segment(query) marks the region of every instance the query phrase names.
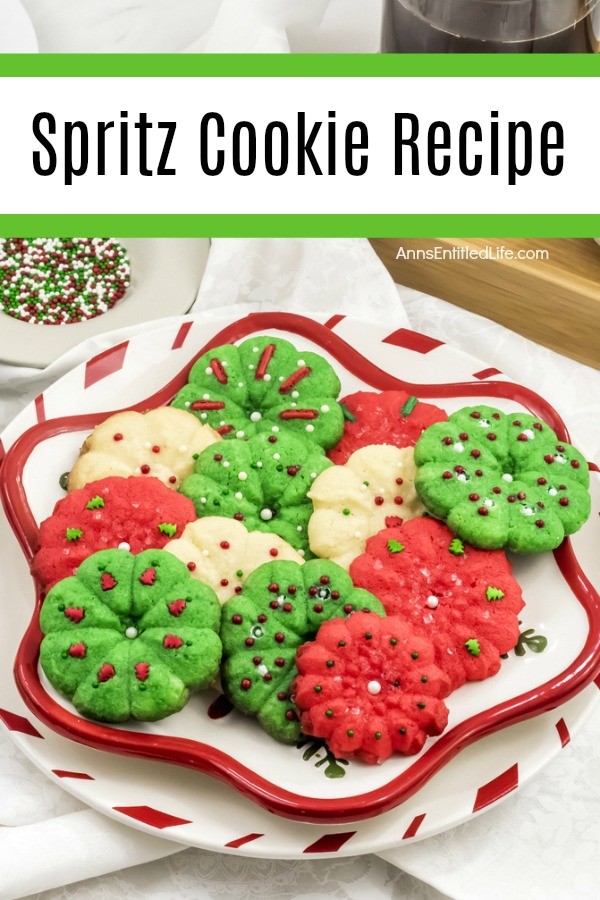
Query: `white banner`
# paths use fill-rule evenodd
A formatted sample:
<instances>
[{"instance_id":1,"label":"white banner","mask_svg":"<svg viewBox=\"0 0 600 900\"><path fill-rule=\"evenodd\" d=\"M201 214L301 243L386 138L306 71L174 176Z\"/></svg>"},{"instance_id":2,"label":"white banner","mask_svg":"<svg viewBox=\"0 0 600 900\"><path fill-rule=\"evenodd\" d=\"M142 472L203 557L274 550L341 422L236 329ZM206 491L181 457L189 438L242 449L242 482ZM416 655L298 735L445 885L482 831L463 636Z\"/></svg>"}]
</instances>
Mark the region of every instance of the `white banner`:
<instances>
[{"instance_id":1,"label":"white banner","mask_svg":"<svg viewBox=\"0 0 600 900\"><path fill-rule=\"evenodd\" d=\"M3 78L3 114L0 129L0 213L362 213L488 213L597 214L600 210L596 165L600 151L599 79L581 77L567 78L172 78Z\"/></svg>"}]
</instances>

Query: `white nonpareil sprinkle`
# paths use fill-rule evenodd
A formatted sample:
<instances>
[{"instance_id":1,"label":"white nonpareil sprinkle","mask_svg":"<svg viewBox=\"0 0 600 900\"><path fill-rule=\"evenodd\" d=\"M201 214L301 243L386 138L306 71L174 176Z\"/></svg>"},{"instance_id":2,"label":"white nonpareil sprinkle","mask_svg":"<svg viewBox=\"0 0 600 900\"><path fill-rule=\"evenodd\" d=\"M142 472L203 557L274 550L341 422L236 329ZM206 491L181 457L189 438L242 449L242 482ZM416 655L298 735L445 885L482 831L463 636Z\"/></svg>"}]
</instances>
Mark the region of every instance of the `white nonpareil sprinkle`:
<instances>
[{"instance_id":1,"label":"white nonpareil sprinkle","mask_svg":"<svg viewBox=\"0 0 600 900\"><path fill-rule=\"evenodd\" d=\"M238 474L238 479L242 481L243 481L247 480L248 475L247 474L245 471L240 471Z\"/></svg>"},{"instance_id":2,"label":"white nonpareil sprinkle","mask_svg":"<svg viewBox=\"0 0 600 900\"><path fill-rule=\"evenodd\" d=\"M458 442L453 445L453 449L458 452L463 452L464 450L464 446L462 443Z\"/></svg>"},{"instance_id":3,"label":"white nonpareil sprinkle","mask_svg":"<svg viewBox=\"0 0 600 900\"><path fill-rule=\"evenodd\" d=\"M426 603L427 605L430 609L434 609L438 607L439 602L438 598L434 595L430 595L427 599Z\"/></svg>"},{"instance_id":4,"label":"white nonpareil sprinkle","mask_svg":"<svg viewBox=\"0 0 600 900\"><path fill-rule=\"evenodd\" d=\"M260 516L262 520L267 521L271 520L273 517L273 511L267 508L263 508L260 512Z\"/></svg>"},{"instance_id":5,"label":"white nonpareil sprinkle","mask_svg":"<svg viewBox=\"0 0 600 900\"><path fill-rule=\"evenodd\" d=\"M314 431L314 427L312 424L308 424L306 427L306 431L308 432L312 432Z\"/></svg>"},{"instance_id":6,"label":"white nonpareil sprinkle","mask_svg":"<svg viewBox=\"0 0 600 900\"><path fill-rule=\"evenodd\" d=\"M509 483L513 481L513 477L510 473L505 473L501 476L503 480Z\"/></svg>"},{"instance_id":7,"label":"white nonpareil sprinkle","mask_svg":"<svg viewBox=\"0 0 600 900\"><path fill-rule=\"evenodd\" d=\"M255 411L250 414L250 420L253 422L257 422L261 420L262 419L262 415L259 411Z\"/></svg>"},{"instance_id":8,"label":"white nonpareil sprinkle","mask_svg":"<svg viewBox=\"0 0 600 900\"><path fill-rule=\"evenodd\" d=\"M234 496L235 496L235 499L240 500L243 498L243 494L240 492L236 492Z\"/></svg>"},{"instance_id":9,"label":"white nonpareil sprinkle","mask_svg":"<svg viewBox=\"0 0 600 900\"><path fill-rule=\"evenodd\" d=\"M367 691L372 695L378 695L381 691L381 685L378 681L372 680L367 685Z\"/></svg>"},{"instance_id":10,"label":"white nonpareil sprinkle","mask_svg":"<svg viewBox=\"0 0 600 900\"><path fill-rule=\"evenodd\" d=\"M126 551L130 551L130 544L127 542L123 541L118 545L118 549L121 550Z\"/></svg>"},{"instance_id":11,"label":"white nonpareil sprinkle","mask_svg":"<svg viewBox=\"0 0 600 900\"><path fill-rule=\"evenodd\" d=\"M129 626L126 630L125 632L125 636L130 639L136 638L138 634L138 632L137 628L133 626Z\"/></svg>"}]
</instances>

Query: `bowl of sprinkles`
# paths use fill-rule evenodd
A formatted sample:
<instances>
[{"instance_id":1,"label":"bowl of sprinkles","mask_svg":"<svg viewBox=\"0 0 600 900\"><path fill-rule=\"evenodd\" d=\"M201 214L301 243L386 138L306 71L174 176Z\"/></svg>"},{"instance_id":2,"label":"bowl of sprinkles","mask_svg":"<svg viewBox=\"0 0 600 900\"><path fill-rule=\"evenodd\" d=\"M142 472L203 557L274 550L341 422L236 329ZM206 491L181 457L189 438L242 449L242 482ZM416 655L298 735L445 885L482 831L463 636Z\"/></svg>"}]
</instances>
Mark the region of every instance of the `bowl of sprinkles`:
<instances>
[{"instance_id":1,"label":"bowl of sprinkles","mask_svg":"<svg viewBox=\"0 0 600 900\"><path fill-rule=\"evenodd\" d=\"M31 324L46 325L67 325L92 319L106 312L122 299L130 285L131 265L125 248L116 240L108 238L0 238L0 310L9 316Z\"/></svg>"}]
</instances>

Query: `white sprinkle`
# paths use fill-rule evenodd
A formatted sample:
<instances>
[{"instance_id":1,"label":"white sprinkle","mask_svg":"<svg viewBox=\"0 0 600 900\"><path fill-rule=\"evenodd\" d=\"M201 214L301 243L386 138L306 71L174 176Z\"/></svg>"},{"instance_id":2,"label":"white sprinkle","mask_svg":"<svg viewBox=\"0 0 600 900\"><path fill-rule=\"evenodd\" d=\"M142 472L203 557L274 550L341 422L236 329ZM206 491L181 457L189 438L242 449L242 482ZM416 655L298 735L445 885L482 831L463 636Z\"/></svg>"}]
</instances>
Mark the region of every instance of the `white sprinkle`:
<instances>
[{"instance_id":1,"label":"white sprinkle","mask_svg":"<svg viewBox=\"0 0 600 900\"><path fill-rule=\"evenodd\" d=\"M556 496L558 492L557 489L552 487L548 490L548 494L551 496Z\"/></svg>"},{"instance_id":2,"label":"white sprinkle","mask_svg":"<svg viewBox=\"0 0 600 900\"><path fill-rule=\"evenodd\" d=\"M205 413L201 413L200 418L202 420L206 420L207 416L207 414Z\"/></svg>"},{"instance_id":3,"label":"white sprinkle","mask_svg":"<svg viewBox=\"0 0 600 900\"><path fill-rule=\"evenodd\" d=\"M268 674L268 669L266 665L262 664L257 667L257 672L263 676L267 674Z\"/></svg>"},{"instance_id":4,"label":"white sprinkle","mask_svg":"<svg viewBox=\"0 0 600 900\"><path fill-rule=\"evenodd\" d=\"M534 439L535 436L533 430L529 429L525 429L523 432L530 440Z\"/></svg>"},{"instance_id":5,"label":"white sprinkle","mask_svg":"<svg viewBox=\"0 0 600 900\"><path fill-rule=\"evenodd\" d=\"M317 473L315 472L311 472L310 475L311 478L313 479L317 477Z\"/></svg>"},{"instance_id":6,"label":"white sprinkle","mask_svg":"<svg viewBox=\"0 0 600 900\"><path fill-rule=\"evenodd\" d=\"M245 435L244 431L242 430L240 430L236 432L236 437L239 438L243 438Z\"/></svg>"},{"instance_id":7,"label":"white sprinkle","mask_svg":"<svg viewBox=\"0 0 600 900\"><path fill-rule=\"evenodd\" d=\"M556 454L554 458L556 462L563 464L567 462L566 458L563 454L559 453L557 454Z\"/></svg>"},{"instance_id":8,"label":"white sprinkle","mask_svg":"<svg viewBox=\"0 0 600 900\"><path fill-rule=\"evenodd\" d=\"M210 556L209 555L209 551L208 549L204 549L202 552L202 555L206 557Z\"/></svg>"},{"instance_id":9,"label":"white sprinkle","mask_svg":"<svg viewBox=\"0 0 600 900\"><path fill-rule=\"evenodd\" d=\"M209 375L212 374L212 368L209 366L205 368L205 374Z\"/></svg>"},{"instance_id":10,"label":"white sprinkle","mask_svg":"<svg viewBox=\"0 0 600 900\"><path fill-rule=\"evenodd\" d=\"M273 455L273 459L275 460L279 460L280 458L280 454L278 453L274 453Z\"/></svg>"},{"instance_id":11,"label":"white sprinkle","mask_svg":"<svg viewBox=\"0 0 600 900\"><path fill-rule=\"evenodd\" d=\"M187 400L184 404L186 408L189 408L191 405L192 404L188 401Z\"/></svg>"},{"instance_id":12,"label":"white sprinkle","mask_svg":"<svg viewBox=\"0 0 600 900\"><path fill-rule=\"evenodd\" d=\"M222 360L221 363L223 367L227 367L228 366L228 362L224 360Z\"/></svg>"},{"instance_id":13,"label":"white sprinkle","mask_svg":"<svg viewBox=\"0 0 600 900\"><path fill-rule=\"evenodd\" d=\"M205 504L207 502L207 498L203 497L201 497L200 500L201 503Z\"/></svg>"},{"instance_id":14,"label":"white sprinkle","mask_svg":"<svg viewBox=\"0 0 600 900\"><path fill-rule=\"evenodd\" d=\"M244 385L244 383L242 382L238 382L237 386L240 388L242 388Z\"/></svg>"},{"instance_id":15,"label":"white sprinkle","mask_svg":"<svg viewBox=\"0 0 600 900\"><path fill-rule=\"evenodd\" d=\"M219 424L221 426L225 426L225 424L226 424L224 420L221 420Z\"/></svg>"},{"instance_id":16,"label":"white sprinkle","mask_svg":"<svg viewBox=\"0 0 600 900\"><path fill-rule=\"evenodd\" d=\"M292 398L296 399L299 397L299 393L297 390L293 390L295 391L292 391L291 396Z\"/></svg>"},{"instance_id":17,"label":"white sprinkle","mask_svg":"<svg viewBox=\"0 0 600 900\"><path fill-rule=\"evenodd\" d=\"M301 359L302 360L298 360L297 365L299 366L303 366L305 365L305 361Z\"/></svg>"},{"instance_id":18,"label":"white sprinkle","mask_svg":"<svg viewBox=\"0 0 600 900\"><path fill-rule=\"evenodd\" d=\"M187 452L188 448L186 445L180 445L179 448L179 452L183 453Z\"/></svg>"},{"instance_id":19,"label":"white sprinkle","mask_svg":"<svg viewBox=\"0 0 600 900\"><path fill-rule=\"evenodd\" d=\"M305 551L302 549L300 549L297 551L300 556L303 557L305 556Z\"/></svg>"},{"instance_id":20,"label":"white sprinkle","mask_svg":"<svg viewBox=\"0 0 600 900\"><path fill-rule=\"evenodd\" d=\"M329 412L330 409L328 405L322 405L321 408L320 408L323 413L325 413Z\"/></svg>"},{"instance_id":21,"label":"white sprinkle","mask_svg":"<svg viewBox=\"0 0 600 900\"><path fill-rule=\"evenodd\" d=\"M457 475L457 480L464 483L465 482L467 481L467 477L465 473L461 473Z\"/></svg>"},{"instance_id":22,"label":"white sprinkle","mask_svg":"<svg viewBox=\"0 0 600 900\"><path fill-rule=\"evenodd\" d=\"M269 382L271 379L271 375L268 373L266 373L263 378L264 381Z\"/></svg>"},{"instance_id":23,"label":"white sprinkle","mask_svg":"<svg viewBox=\"0 0 600 900\"><path fill-rule=\"evenodd\" d=\"M464 450L464 446L462 443L458 442L453 445L453 449L458 452L463 452Z\"/></svg>"},{"instance_id":24,"label":"white sprinkle","mask_svg":"<svg viewBox=\"0 0 600 900\"><path fill-rule=\"evenodd\" d=\"M298 525L296 529L299 533L300 532L303 530L301 525Z\"/></svg>"},{"instance_id":25,"label":"white sprinkle","mask_svg":"<svg viewBox=\"0 0 600 900\"><path fill-rule=\"evenodd\" d=\"M242 481L248 480L247 479L247 473L244 471L240 471L238 474L238 479Z\"/></svg>"},{"instance_id":26,"label":"white sprinkle","mask_svg":"<svg viewBox=\"0 0 600 900\"><path fill-rule=\"evenodd\" d=\"M267 521L271 520L273 517L273 511L267 508L263 508L260 512L260 516L262 520Z\"/></svg>"},{"instance_id":27,"label":"white sprinkle","mask_svg":"<svg viewBox=\"0 0 600 900\"><path fill-rule=\"evenodd\" d=\"M210 399L210 395L207 393L203 394L203 400L208 400Z\"/></svg>"},{"instance_id":28,"label":"white sprinkle","mask_svg":"<svg viewBox=\"0 0 600 900\"><path fill-rule=\"evenodd\" d=\"M430 609L434 609L438 607L439 602L438 598L434 595L430 595L427 599L426 603L427 605Z\"/></svg>"},{"instance_id":29,"label":"white sprinkle","mask_svg":"<svg viewBox=\"0 0 600 900\"><path fill-rule=\"evenodd\" d=\"M126 630L125 632L125 636L130 639L136 638L138 634L138 632L137 628L133 626L129 626Z\"/></svg>"},{"instance_id":30,"label":"white sprinkle","mask_svg":"<svg viewBox=\"0 0 600 900\"><path fill-rule=\"evenodd\" d=\"M312 424L308 424L305 430L308 432L312 432L314 431L314 427Z\"/></svg>"},{"instance_id":31,"label":"white sprinkle","mask_svg":"<svg viewBox=\"0 0 600 900\"><path fill-rule=\"evenodd\" d=\"M529 516L533 515L533 511L534 510L529 507L521 507L521 511L523 515Z\"/></svg>"},{"instance_id":32,"label":"white sprinkle","mask_svg":"<svg viewBox=\"0 0 600 900\"><path fill-rule=\"evenodd\" d=\"M253 422L257 422L261 420L262 416L260 412L256 411L255 411L250 414L250 420Z\"/></svg>"},{"instance_id":33,"label":"white sprinkle","mask_svg":"<svg viewBox=\"0 0 600 900\"><path fill-rule=\"evenodd\" d=\"M259 352L259 348L257 347L253 347L253 352L255 353Z\"/></svg>"},{"instance_id":34,"label":"white sprinkle","mask_svg":"<svg viewBox=\"0 0 600 900\"><path fill-rule=\"evenodd\" d=\"M372 695L378 695L381 691L381 685L378 681L372 680L367 685L367 691Z\"/></svg>"},{"instance_id":35,"label":"white sprinkle","mask_svg":"<svg viewBox=\"0 0 600 900\"><path fill-rule=\"evenodd\" d=\"M502 479L509 483L513 481L513 477L510 473L506 473L502 475Z\"/></svg>"},{"instance_id":36,"label":"white sprinkle","mask_svg":"<svg viewBox=\"0 0 600 900\"><path fill-rule=\"evenodd\" d=\"M279 427L275 425L275 426L272 427L271 430L273 433L278 433L280 429L279 428Z\"/></svg>"},{"instance_id":37,"label":"white sprinkle","mask_svg":"<svg viewBox=\"0 0 600 900\"><path fill-rule=\"evenodd\" d=\"M248 366L249 370L254 370L255 366L251 364Z\"/></svg>"},{"instance_id":38,"label":"white sprinkle","mask_svg":"<svg viewBox=\"0 0 600 900\"><path fill-rule=\"evenodd\" d=\"M240 492L236 492L234 496L235 496L235 499L240 500L243 498L243 494Z\"/></svg>"},{"instance_id":39,"label":"white sprinkle","mask_svg":"<svg viewBox=\"0 0 600 900\"><path fill-rule=\"evenodd\" d=\"M222 462L223 467L228 468L230 465L229 461L226 460Z\"/></svg>"},{"instance_id":40,"label":"white sprinkle","mask_svg":"<svg viewBox=\"0 0 600 900\"><path fill-rule=\"evenodd\" d=\"M363 483L360 487L360 490L365 491L367 490L367 485Z\"/></svg>"},{"instance_id":41,"label":"white sprinkle","mask_svg":"<svg viewBox=\"0 0 600 900\"><path fill-rule=\"evenodd\" d=\"M126 551L130 551L130 545L128 542L124 541L118 545L118 549L121 550Z\"/></svg>"},{"instance_id":42,"label":"white sprinkle","mask_svg":"<svg viewBox=\"0 0 600 900\"><path fill-rule=\"evenodd\" d=\"M150 442L148 441L147 440L144 444L144 445L146 448L150 448L152 446Z\"/></svg>"},{"instance_id":43,"label":"white sprinkle","mask_svg":"<svg viewBox=\"0 0 600 900\"><path fill-rule=\"evenodd\" d=\"M487 498L483 500L483 505L488 508L493 508L494 505L492 500Z\"/></svg>"},{"instance_id":44,"label":"white sprinkle","mask_svg":"<svg viewBox=\"0 0 600 900\"><path fill-rule=\"evenodd\" d=\"M354 534L354 536L356 539L360 539L361 537L361 532L359 531L355 531Z\"/></svg>"},{"instance_id":45,"label":"white sprinkle","mask_svg":"<svg viewBox=\"0 0 600 900\"><path fill-rule=\"evenodd\" d=\"M258 461L256 464L257 468L262 468L263 466L262 461Z\"/></svg>"},{"instance_id":46,"label":"white sprinkle","mask_svg":"<svg viewBox=\"0 0 600 900\"><path fill-rule=\"evenodd\" d=\"M284 376L279 376L279 382L283 382L284 380Z\"/></svg>"}]
</instances>

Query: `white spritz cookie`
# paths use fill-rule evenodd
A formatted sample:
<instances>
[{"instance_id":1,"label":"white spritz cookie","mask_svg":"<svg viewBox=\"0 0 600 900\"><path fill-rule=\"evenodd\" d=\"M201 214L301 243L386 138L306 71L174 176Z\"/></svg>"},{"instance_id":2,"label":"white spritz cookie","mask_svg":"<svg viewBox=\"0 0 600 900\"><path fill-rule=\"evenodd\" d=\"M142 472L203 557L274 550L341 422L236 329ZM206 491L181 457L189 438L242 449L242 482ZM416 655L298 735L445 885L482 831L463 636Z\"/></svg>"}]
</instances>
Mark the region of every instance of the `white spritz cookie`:
<instances>
[{"instance_id":1,"label":"white spritz cookie","mask_svg":"<svg viewBox=\"0 0 600 900\"><path fill-rule=\"evenodd\" d=\"M139 476L148 475L156 478L175 491L184 479L193 472L195 457L209 445L221 440L220 436L210 427L199 422L194 416L183 410L167 407L160 407L144 413L132 411L122 412L110 417L96 427L83 444L80 454L69 475L68 491L76 490L91 482L110 476Z\"/></svg>"},{"instance_id":2,"label":"white spritz cookie","mask_svg":"<svg viewBox=\"0 0 600 900\"><path fill-rule=\"evenodd\" d=\"M352 561L365 550L367 539L387 527L393 526L423 514L424 508L417 495L414 487L415 469L413 447L399 448L388 445L369 445L354 452L343 466L335 466L322 472L313 483L308 494L314 505L314 512L309 521L308 534L310 548L318 557L330 559L347 569Z\"/></svg>"},{"instance_id":3,"label":"white spritz cookie","mask_svg":"<svg viewBox=\"0 0 600 900\"><path fill-rule=\"evenodd\" d=\"M168 543L164 549L186 563L193 577L211 586L222 603L241 590L242 583L252 571L264 563L280 560L291 561L301 564L305 561L290 545L277 535L258 531L248 531L242 523L225 517L206 517L189 524L185 528L181 538Z\"/></svg>"}]
</instances>

